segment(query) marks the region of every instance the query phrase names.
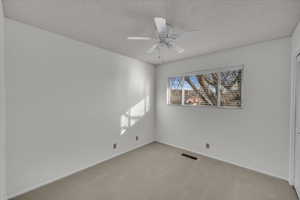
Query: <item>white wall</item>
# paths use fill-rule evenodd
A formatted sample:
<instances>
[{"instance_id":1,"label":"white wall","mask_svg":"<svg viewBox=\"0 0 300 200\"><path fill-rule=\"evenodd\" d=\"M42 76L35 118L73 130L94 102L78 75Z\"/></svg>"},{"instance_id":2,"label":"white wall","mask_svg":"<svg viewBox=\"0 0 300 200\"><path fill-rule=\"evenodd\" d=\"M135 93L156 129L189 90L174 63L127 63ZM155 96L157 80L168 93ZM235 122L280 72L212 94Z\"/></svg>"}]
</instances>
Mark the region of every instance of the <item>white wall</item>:
<instances>
[{"instance_id":1,"label":"white wall","mask_svg":"<svg viewBox=\"0 0 300 200\"><path fill-rule=\"evenodd\" d=\"M76 41L26 25L6 19L6 67L7 99L8 163L8 195L13 196L31 189L112 157L113 156L153 141L154 121L153 117L154 71L154 66ZM124 129L121 135L121 119L126 124L126 112L132 116L130 126ZM118 149L113 151L112 146L114 142L118 142ZM135 141L135 136L139 136L139 141Z\"/></svg>"},{"instance_id":2,"label":"white wall","mask_svg":"<svg viewBox=\"0 0 300 200\"><path fill-rule=\"evenodd\" d=\"M289 115L290 93L289 85L290 81L290 68L291 42L289 38L270 41L245 47L227 50L212 54L192 58L160 66L156 69L157 79L157 140L162 142L180 147L196 152L252 169L288 180L289 137ZM245 105L244 109L240 110L221 109L172 106L166 104L166 90L168 77L188 72L219 67L240 65L245 64L244 89ZM205 149L205 142L211 143L211 147L209 150Z\"/></svg>"},{"instance_id":3,"label":"white wall","mask_svg":"<svg viewBox=\"0 0 300 200\"><path fill-rule=\"evenodd\" d=\"M299 22L292 36L292 42L291 63L291 94L290 115L290 177L289 181L291 185L295 184L294 176L295 178L295 142L296 140L300 141L299 135L295 136L295 131L299 132L300 130L300 126L299 119L297 119L297 124L295 124L295 114L296 108L298 108L297 113L298 116L300 112L299 106L300 102L295 102L295 98L299 100L300 91L299 82L300 81L299 74L299 68L296 61L296 57L300 52L300 24ZM297 96L296 98L296 94L297 92Z\"/></svg>"},{"instance_id":4,"label":"white wall","mask_svg":"<svg viewBox=\"0 0 300 200\"><path fill-rule=\"evenodd\" d=\"M5 145L6 141L5 136L5 101L4 72L4 21L3 12L2 1L0 1L0 200L4 200L5 198L6 185L5 174L5 161L6 163L5 154L5 149L6 151Z\"/></svg>"},{"instance_id":5,"label":"white wall","mask_svg":"<svg viewBox=\"0 0 300 200\"><path fill-rule=\"evenodd\" d=\"M297 50L299 53L300 49L300 22L299 22L292 36L292 44L293 52L294 54Z\"/></svg>"},{"instance_id":6,"label":"white wall","mask_svg":"<svg viewBox=\"0 0 300 200\"><path fill-rule=\"evenodd\" d=\"M291 146L294 147L294 154L295 162L294 166L293 166L295 170L294 173L294 179L296 180L293 180L296 191L300 194L300 135L294 133L300 133L300 86L300 64L299 62L296 66L295 64L296 83L296 99L295 97L296 103L296 109L294 107L294 111L296 110L296 121L295 119L296 125L296 131L293 132L294 140L292 144L291 142Z\"/></svg>"}]
</instances>

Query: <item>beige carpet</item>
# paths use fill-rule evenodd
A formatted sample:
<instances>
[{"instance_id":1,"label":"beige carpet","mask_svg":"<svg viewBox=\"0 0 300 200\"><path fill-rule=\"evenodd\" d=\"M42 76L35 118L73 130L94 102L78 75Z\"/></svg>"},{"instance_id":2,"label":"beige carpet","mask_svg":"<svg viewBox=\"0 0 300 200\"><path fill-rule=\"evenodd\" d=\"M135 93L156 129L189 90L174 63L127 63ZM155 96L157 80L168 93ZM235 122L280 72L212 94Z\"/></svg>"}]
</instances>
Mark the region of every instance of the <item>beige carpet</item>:
<instances>
[{"instance_id":1,"label":"beige carpet","mask_svg":"<svg viewBox=\"0 0 300 200\"><path fill-rule=\"evenodd\" d=\"M278 179L205 157L197 155L199 159L195 161L179 155L185 151L157 143L153 143L83 171L16 198L14 200L297 200L296 194L286 181Z\"/></svg>"}]
</instances>

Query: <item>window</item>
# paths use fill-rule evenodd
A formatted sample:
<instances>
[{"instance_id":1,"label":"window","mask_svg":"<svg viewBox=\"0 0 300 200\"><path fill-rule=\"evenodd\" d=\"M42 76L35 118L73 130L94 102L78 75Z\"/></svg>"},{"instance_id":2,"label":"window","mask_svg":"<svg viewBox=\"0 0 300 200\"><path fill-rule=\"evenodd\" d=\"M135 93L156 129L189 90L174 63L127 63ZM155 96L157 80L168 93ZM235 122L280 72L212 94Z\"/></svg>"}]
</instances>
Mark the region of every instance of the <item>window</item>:
<instances>
[{"instance_id":1,"label":"window","mask_svg":"<svg viewBox=\"0 0 300 200\"><path fill-rule=\"evenodd\" d=\"M241 107L242 103L242 80L243 66L239 67L233 67L229 68L203 72L193 73L188 74L183 76L172 77L168 79L168 104L180 105L199 106L224 107L228 107L237 108Z\"/></svg>"},{"instance_id":2,"label":"window","mask_svg":"<svg viewBox=\"0 0 300 200\"><path fill-rule=\"evenodd\" d=\"M241 69L239 70L233 70L222 72L220 72L220 104L221 106L225 106L240 107L241 105L241 83L242 75L242 71Z\"/></svg>"},{"instance_id":3,"label":"window","mask_svg":"<svg viewBox=\"0 0 300 200\"><path fill-rule=\"evenodd\" d=\"M179 105L182 104L182 77L172 77L174 78L169 78L168 83L169 81L169 89L170 93L169 104L175 104Z\"/></svg>"}]
</instances>

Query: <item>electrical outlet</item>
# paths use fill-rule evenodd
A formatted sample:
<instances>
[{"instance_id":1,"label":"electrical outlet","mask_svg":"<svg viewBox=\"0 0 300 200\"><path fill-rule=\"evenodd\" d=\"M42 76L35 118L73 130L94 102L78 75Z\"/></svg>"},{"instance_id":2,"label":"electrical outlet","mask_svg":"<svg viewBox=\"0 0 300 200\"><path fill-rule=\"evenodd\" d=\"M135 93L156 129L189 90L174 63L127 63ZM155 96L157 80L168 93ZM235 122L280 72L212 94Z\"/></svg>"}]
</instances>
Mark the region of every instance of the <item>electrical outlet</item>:
<instances>
[{"instance_id":1,"label":"electrical outlet","mask_svg":"<svg viewBox=\"0 0 300 200\"><path fill-rule=\"evenodd\" d=\"M114 143L113 145L113 149L116 149L117 147L117 143Z\"/></svg>"},{"instance_id":2,"label":"electrical outlet","mask_svg":"<svg viewBox=\"0 0 300 200\"><path fill-rule=\"evenodd\" d=\"M137 137L136 135L136 141L140 140L139 139L138 135Z\"/></svg>"},{"instance_id":3,"label":"electrical outlet","mask_svg":"<svg viewBox=\"0 0 300 200\"><path fill-rule=\"evenodd\" d=\"M206 143L205 147L207 148L205 149L210 149L210 144L208 143Z\"/></svg>"}]
</instances>

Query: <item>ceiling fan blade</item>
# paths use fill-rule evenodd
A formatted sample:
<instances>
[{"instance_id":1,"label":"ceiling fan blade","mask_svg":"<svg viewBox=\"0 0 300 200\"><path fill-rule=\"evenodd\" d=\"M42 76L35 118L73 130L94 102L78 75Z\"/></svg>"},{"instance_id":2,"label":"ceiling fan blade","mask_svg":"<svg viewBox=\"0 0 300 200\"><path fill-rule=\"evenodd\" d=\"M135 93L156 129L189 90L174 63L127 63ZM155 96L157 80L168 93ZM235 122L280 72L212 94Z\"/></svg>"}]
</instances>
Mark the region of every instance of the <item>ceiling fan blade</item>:
<instances>
[{"instance_id":1,"label":"ceiling fan blade","mask_svg":"<svg viewBox=\"0 0 300 200\"><path fill-rule=\"evenodd\" d=\"M167 31L167 26L166 19L161 17L155 17L154 20L155 25L158 32L159 33L166 33Z\"/></svg>"},{"instance_id":2,"label":"ceiling fan blade","mask_svg":"<svg viewBox=\"0 0 300 200\"><path fill-rule=\"evenodd\" d=\"M154 52L159 46L159 44L154 44L151 48L147 50L147 53L150 54Z\"/></svg>"},{"instance_id":3,"label":"ceiling fan blade","mask_svg":"<svg viewBox=\"0 0 300 200\"><path fill-rule=\"evenodd\" d=\"M126 39L131 40L151 40L153 39L149 37L145 37L133 36L134 37L129 37Z\"/></svg>"},{"instance_id":4,"label":"ceiling fan blade","mask_svg":"<svg viewBox=\"0 0 300 200\"><path fill-rule=\"evenodd\" d=\"M179 54L184 52L185 50L182 48L176 45L173 45L173 47L178 54L179 52Z\"/></svg>"}]
</instances>

